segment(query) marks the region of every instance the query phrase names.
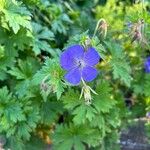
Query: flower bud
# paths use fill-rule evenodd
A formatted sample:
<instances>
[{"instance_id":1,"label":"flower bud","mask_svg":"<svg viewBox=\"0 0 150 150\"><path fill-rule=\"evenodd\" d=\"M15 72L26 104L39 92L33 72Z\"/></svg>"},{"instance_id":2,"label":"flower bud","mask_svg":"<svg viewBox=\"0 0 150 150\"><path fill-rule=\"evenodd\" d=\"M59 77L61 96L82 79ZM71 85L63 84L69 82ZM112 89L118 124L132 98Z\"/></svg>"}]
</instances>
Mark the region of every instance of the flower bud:
<instances>
[{"instance_id":1,"label":"flower bud","mask_svg":"<svg viewBox=\"0 0 150 150\"><path fill-rule=\"evenodd\" d=\"M86 85L86 84L82 78L83 85L80 97L81 100L83 94L84 96L85 104L87 105L91 105L92 101L92 99L91 92L97 95L98 95L90 86Z\"/></svg>"},{"instance_id":2,"label":"flower bud","mask_svg":"<svg viewBox=\"0 0 150 150\"><path fill-rule=\"evenodd\" d=\"M106 38L108 25L105 19L104 19L102 20L101 21L99 24L100 35L101 33L105 39L105 36Z\"/></svg>"},{"instance_id":3,"label":"flower bud","mask_svg":"<svg viewBox=\"0 0 150 150\"><path fill-rule=\"evenodd\" d=\"M85 102L86 105L90 105L92 100L91 94L89 86L84 86L83 89L84 96Z\"/></svg>"}]
</instances>

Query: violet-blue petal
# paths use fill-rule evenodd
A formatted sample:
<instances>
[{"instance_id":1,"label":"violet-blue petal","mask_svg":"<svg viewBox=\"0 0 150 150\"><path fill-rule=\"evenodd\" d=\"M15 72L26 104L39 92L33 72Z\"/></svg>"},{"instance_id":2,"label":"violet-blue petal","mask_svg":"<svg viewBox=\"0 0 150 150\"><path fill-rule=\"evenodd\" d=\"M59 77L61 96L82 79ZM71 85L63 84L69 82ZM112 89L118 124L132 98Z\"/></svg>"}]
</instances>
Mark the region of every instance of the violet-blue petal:
<instances>
[{"instance_id":1,"label":"violet-blue petal","mask_svg":"<svg viewBox=\"0 0 150 150\"><path fill-rule=\"evenodd\" d=\"M150 57L148 57L145 62L144 67L145 65L145 71L148 73L150 73Z\"/></svg>"},{"instance_id":2,"label":"violet-blue petal","mask_svg":"<svg viewBox=\"0 0 150 150\"><path fill-rule=\"evenodd\" d=\"M67 81L72 84L75 85L79 84L81 80L81 73L79 69L77 68L70 70L65 76L66 81Z\"/></svg>"},{"instance_id":3,"label":"violet-blue petal","mask_svg":"<svg viewBox=\"0 0 150 150\"><path fill-rule=\"evenodd\" d=\"M93 80L97 77L98 73L98 72L95 68L90 66L86 66L82 71L82 77L85 81L89 82Z\"/></svg>"},{"instance_id":4,"label":"violet-blue petal","mask_svg":"<svg viewBox=\"0 0 150 150\"><path fill-rule=\"evenodd\" d=\"M72 46L71 46L65 50L62 54L60 58L60 63L62 68L68 71L74 68L76 64L75 65L75 60L83 57L84 53L84 50L82 46L78 45L74 45Z\"/></svg>"},{"instance_id":5,"label":"violet-blue petal","mask_svg":"<svg viewBox=\"0 0 150 150\"><path fill-rule=\"evenodd\" d=\"M99 61L100 59L100 57L98 53L95 49L96 48L91 47L89 48L88 48L84 55L84 58L83 58L87 65L92 66L96 65Z\"/></svg>"}]
</instances>

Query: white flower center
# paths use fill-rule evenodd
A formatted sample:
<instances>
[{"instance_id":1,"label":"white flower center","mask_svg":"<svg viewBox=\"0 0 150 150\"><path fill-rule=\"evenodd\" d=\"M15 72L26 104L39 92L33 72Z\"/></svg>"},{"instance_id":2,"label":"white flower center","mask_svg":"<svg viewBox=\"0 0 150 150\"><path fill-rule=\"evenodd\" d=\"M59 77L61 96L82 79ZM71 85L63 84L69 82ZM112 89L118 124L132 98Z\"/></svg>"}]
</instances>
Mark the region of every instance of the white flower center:
<instances>
[{"instance_id":1,"label":"white flower center","mask_svg":"<svg viewBox=\"0 0 150 150\"><path fill-rule=\"evenodd\" d=\"M76 60L76 64L79 68L83 69L86 65L84 61L85 60L79 59Z\"/></svg>"}]
</instances>

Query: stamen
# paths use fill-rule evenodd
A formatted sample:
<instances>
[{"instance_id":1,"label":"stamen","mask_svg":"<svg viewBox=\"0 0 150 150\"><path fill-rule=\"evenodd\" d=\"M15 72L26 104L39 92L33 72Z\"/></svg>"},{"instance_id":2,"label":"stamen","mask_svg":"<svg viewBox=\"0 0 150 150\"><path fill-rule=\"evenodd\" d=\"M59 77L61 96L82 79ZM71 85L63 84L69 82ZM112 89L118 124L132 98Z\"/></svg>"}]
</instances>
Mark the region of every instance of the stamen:
<instances>
[{"instance_id":1,"label":"stamen","mask_svg":"<svg viewBox=\"0 0 150 150\"><path fill-rule=\"evenodd\" d=\"M85 67L85 63L84 60L80 59L77 59L76 62L77 67L81 68L81 69Z\"/></svg>"}]
</instances>

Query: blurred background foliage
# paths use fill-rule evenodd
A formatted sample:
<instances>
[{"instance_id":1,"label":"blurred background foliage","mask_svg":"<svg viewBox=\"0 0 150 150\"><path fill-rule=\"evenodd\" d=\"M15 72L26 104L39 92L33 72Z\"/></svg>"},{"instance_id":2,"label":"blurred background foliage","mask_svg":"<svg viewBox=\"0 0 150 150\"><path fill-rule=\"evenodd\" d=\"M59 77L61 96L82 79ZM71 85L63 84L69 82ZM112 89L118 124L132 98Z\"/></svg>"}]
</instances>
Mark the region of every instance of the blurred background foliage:
<instances>
[{"instance_id":1,"label":"blurred background foliage","mask_svg":"<svg viewBox=\"0 0 150 150\"><path fill-rule=\"evenodd\" d=\"M0 119L0 142L2 147L14 150L43 150L47 144L52 144L52 149L57 150L72 150L70 149L80 150L89 149L94 150L98 149L105 150L117 150L120 146L117 144L119 140L119 134L122 129L136 118L145 118L146 113L150 111L150 75L144 72L144 62L150 54L149 44L150 32L150 1L143 0L0 0ZM61 68L59 64L59 57L63 49L73 44L80 44L84 43L87 37L92 38L92 44L97 50L102 58L97 67L100 71L100 75L98 76L97 80L89 84L99 95L93 96L93 101L91 106L85 105L84 100L79 100L81 87L73 87L64 81L63 77L65 72ZM95 35L93 35L97 22L102 18L106 21L105 28L99 27ZM146 123L149 132L150 125L148 117ZM139 29L140 35L138 34L136 29ZM107 33L105 38L103 32Z\"/></svg>"}]
</instances>

